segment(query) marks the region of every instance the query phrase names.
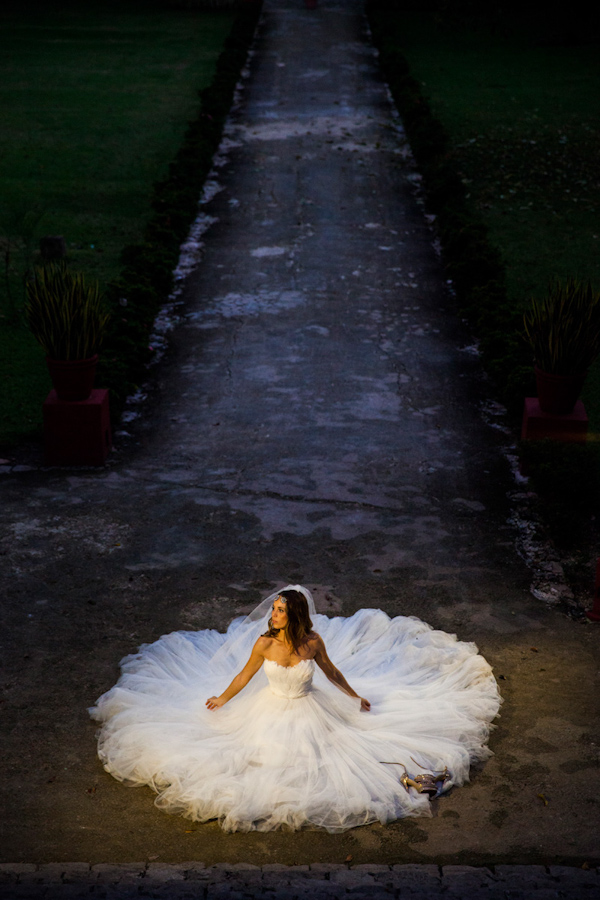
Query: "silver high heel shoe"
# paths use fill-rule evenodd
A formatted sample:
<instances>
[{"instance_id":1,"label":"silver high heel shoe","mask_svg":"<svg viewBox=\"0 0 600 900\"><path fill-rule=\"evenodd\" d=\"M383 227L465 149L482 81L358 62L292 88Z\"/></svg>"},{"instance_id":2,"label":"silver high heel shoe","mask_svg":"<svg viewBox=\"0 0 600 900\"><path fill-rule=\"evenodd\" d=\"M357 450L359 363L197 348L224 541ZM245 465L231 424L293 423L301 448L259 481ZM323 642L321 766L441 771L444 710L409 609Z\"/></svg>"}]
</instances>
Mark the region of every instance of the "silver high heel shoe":
<instances>
[{"instance_id":1,"label":"silver high heel shoe","mask_svg":"<svg viewBox=\"0 0 600 900\"><path fill-rule=\"evenodd\" d=\"M413 778L409 776L405 764L398 762L393 762L379 761L383 764L390 765L401 765L404 769L404 773L400 778L400 782L408 792L410 786L416 789L418 793L427 794L430 799L441 793L443 786L451 777L447 765L441 773L425 773L417 775Z\"/></svg>"}]
</instances>

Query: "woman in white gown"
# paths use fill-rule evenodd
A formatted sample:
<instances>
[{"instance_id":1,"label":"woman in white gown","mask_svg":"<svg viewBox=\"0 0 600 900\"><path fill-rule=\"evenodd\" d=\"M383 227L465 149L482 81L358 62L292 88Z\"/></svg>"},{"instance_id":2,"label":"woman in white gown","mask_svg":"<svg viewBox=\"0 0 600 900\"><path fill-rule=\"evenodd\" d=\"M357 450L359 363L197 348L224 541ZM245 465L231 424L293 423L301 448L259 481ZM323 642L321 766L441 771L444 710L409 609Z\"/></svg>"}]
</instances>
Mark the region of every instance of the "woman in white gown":
<instances>
[{"instance_id":1,"label":"woman in white gown","mask_svg":"<svg viewBox=\"0 0 600 900\"><path fill-rule=\"evenodd\" d=\"M170 633L123 660L121 680L89 711L102 725L99 734L99 756L109 774L132 786L148 785L157 792L157 807L202 822L217 818L225 831L271 830L284 825L294 829L311 824L335 832L376 821L384 823L405 816L431 815L429 798L403 776L439 772L447 767L450 776L438 782L438 791L467 782L470 763L488 758L487 738L501 701L489 664L478 654L476 646L434 629L413 617L389 618L382 610L365 609L348 618L317 616L309 590L299 585L291 585L267 598L247 618L234 620L224 635L212 630ZM211 687L221 684L223 692L206 700Z\"/></svg>"}]
</instances>

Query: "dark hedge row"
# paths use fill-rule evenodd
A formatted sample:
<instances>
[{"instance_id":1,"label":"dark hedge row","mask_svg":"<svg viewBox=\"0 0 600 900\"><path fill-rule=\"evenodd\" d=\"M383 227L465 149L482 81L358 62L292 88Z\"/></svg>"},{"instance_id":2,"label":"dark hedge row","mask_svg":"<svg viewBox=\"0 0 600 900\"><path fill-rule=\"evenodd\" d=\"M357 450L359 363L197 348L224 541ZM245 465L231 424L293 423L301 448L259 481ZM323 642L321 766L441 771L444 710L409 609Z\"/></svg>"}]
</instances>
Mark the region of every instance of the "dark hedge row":
<instances>
[{"instance_id":1,"label":"dark hedge row","mask_svg":"<svg viewBox=\"0 0 600 900\"><path fill-rule=\"evenodd\" d=\"M498 251L490 244L486 227L466 199L466 190L449 157L450 142L443 126L434 116L417 80L411 75L407 61L398 48L398 30L395 26L396 13L390 7L388 0L368 0L368 14L375 43L380 52L380 64L404 123L409 141L423 177L429 211L436 215L444 262L448 275L452 279L462 314L468 319L479 339L484 365L494 382L499 395L516 418L522 411L523 397L533 392L531 354L520 336L522 330L522 314L509 303L507 296L504 263Z\"/></svg>"},{"instance_id":2,"label":"dark hedge row","mask_svg":"<svg viewBox=\"0 0 600 900\"><path fill-rule=\"evenodd\" d=\"M189 124L183 143L164 180L153 187L152 216L146 226L143 243L126 247L120 256L123 267L120 275L108 288L108 302L112 313L110 329L103 346L97 382L110 389L113 414L118 416L125 399L143 376L145 366L150 359L149 338L155 316L173 288L173 273L178 261L180 248L198 211L198 201L202 187L211 168L213 156L218 147L242 67L245 63L260 12L261 2L242 2L217 64L211 86L199 92L200 106L197 118Z\"/></svg>"},{"instance_id":3,"label":"dark hedge row","mask_svg":"<svg viewBox=\"0 0 600 900\"><path fill-rule=\"evenodd\" d=\"M504 262L489 240L486 227L468 203L466 190L449 157L450 140L442 125L434 116L417 80L411 75L408 63L399 49L399 4L393 0L368 0L367 9L374 40L380 52L380 64L406 128L407 136L423 178L429 211L436 215L445 268L454 285L461 314L467 318L479 340L484 367L493 380L497 394L507 406L516 429L520 423L524 396L535 396L536 390L530 351L522 338L522 312L510 303L507 295ZM545 520L556 543L565 549L580 548L584 557L595 541L593 519L600 505L599 449L597 444L579 445L541 441L522 443L521 454L527 463L530 478L539 496Z\"/></svg>"}]
</instances>

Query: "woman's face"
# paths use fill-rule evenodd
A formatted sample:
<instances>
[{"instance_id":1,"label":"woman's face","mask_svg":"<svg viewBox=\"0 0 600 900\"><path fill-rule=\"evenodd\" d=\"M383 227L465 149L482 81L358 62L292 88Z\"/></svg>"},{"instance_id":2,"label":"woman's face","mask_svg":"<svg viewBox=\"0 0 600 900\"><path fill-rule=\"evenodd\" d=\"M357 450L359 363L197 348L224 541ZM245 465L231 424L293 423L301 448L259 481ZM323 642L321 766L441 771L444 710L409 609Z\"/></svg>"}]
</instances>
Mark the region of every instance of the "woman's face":
<instances>
[{"instance_id":1,"label":"woman's face","mask_svg":"<svg viewBox=\"0 0 600 900\"><path fill-rule=\"evenodd\" d=\"M273 604L272 613L271 617L274 628L279 629L284 629L288 623L288 618L285 601L278 597Z\"/></svg>"}]
</instances>

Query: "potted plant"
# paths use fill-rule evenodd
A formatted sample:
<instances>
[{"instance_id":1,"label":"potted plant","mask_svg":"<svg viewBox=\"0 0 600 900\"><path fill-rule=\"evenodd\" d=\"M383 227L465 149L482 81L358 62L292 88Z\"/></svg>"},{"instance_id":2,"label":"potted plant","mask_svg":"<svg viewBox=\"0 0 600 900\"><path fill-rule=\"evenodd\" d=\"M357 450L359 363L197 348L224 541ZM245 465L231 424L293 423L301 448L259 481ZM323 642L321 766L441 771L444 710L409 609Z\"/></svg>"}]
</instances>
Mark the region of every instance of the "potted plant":
<instances>
[{"instance_id":1,"label":"potted plant","mask_svg":"<svg viewBox=\"0 0 600 900\"><path fill-rule=\"evenodd\" d=\"M547 295L542 299L532 299L530 307L524 314L524 335L533 350L539 404L543 412L562 416L572 412L582 389L589 367L600 353L600 293L593 290L590 282L585 283L571 278L563 282L558 279L550 285Z\"/></svg>"},{"instance_id":2,"label":"potted plant","mask_svg":"<svg viewBox=\"0 0 600 900\"><path fill-rule=\"evenodd\" d=\"M104 308L98 282L86 282L83 274L71 272L65 262L35 268L33 279L28 283L25 312L28 324L34 336L46 352L46 359L51 379L59 400L68 401L79 401L88 399L92 391L100 346L109 320L109 314Z\"/></svg>"}]
</instances>

